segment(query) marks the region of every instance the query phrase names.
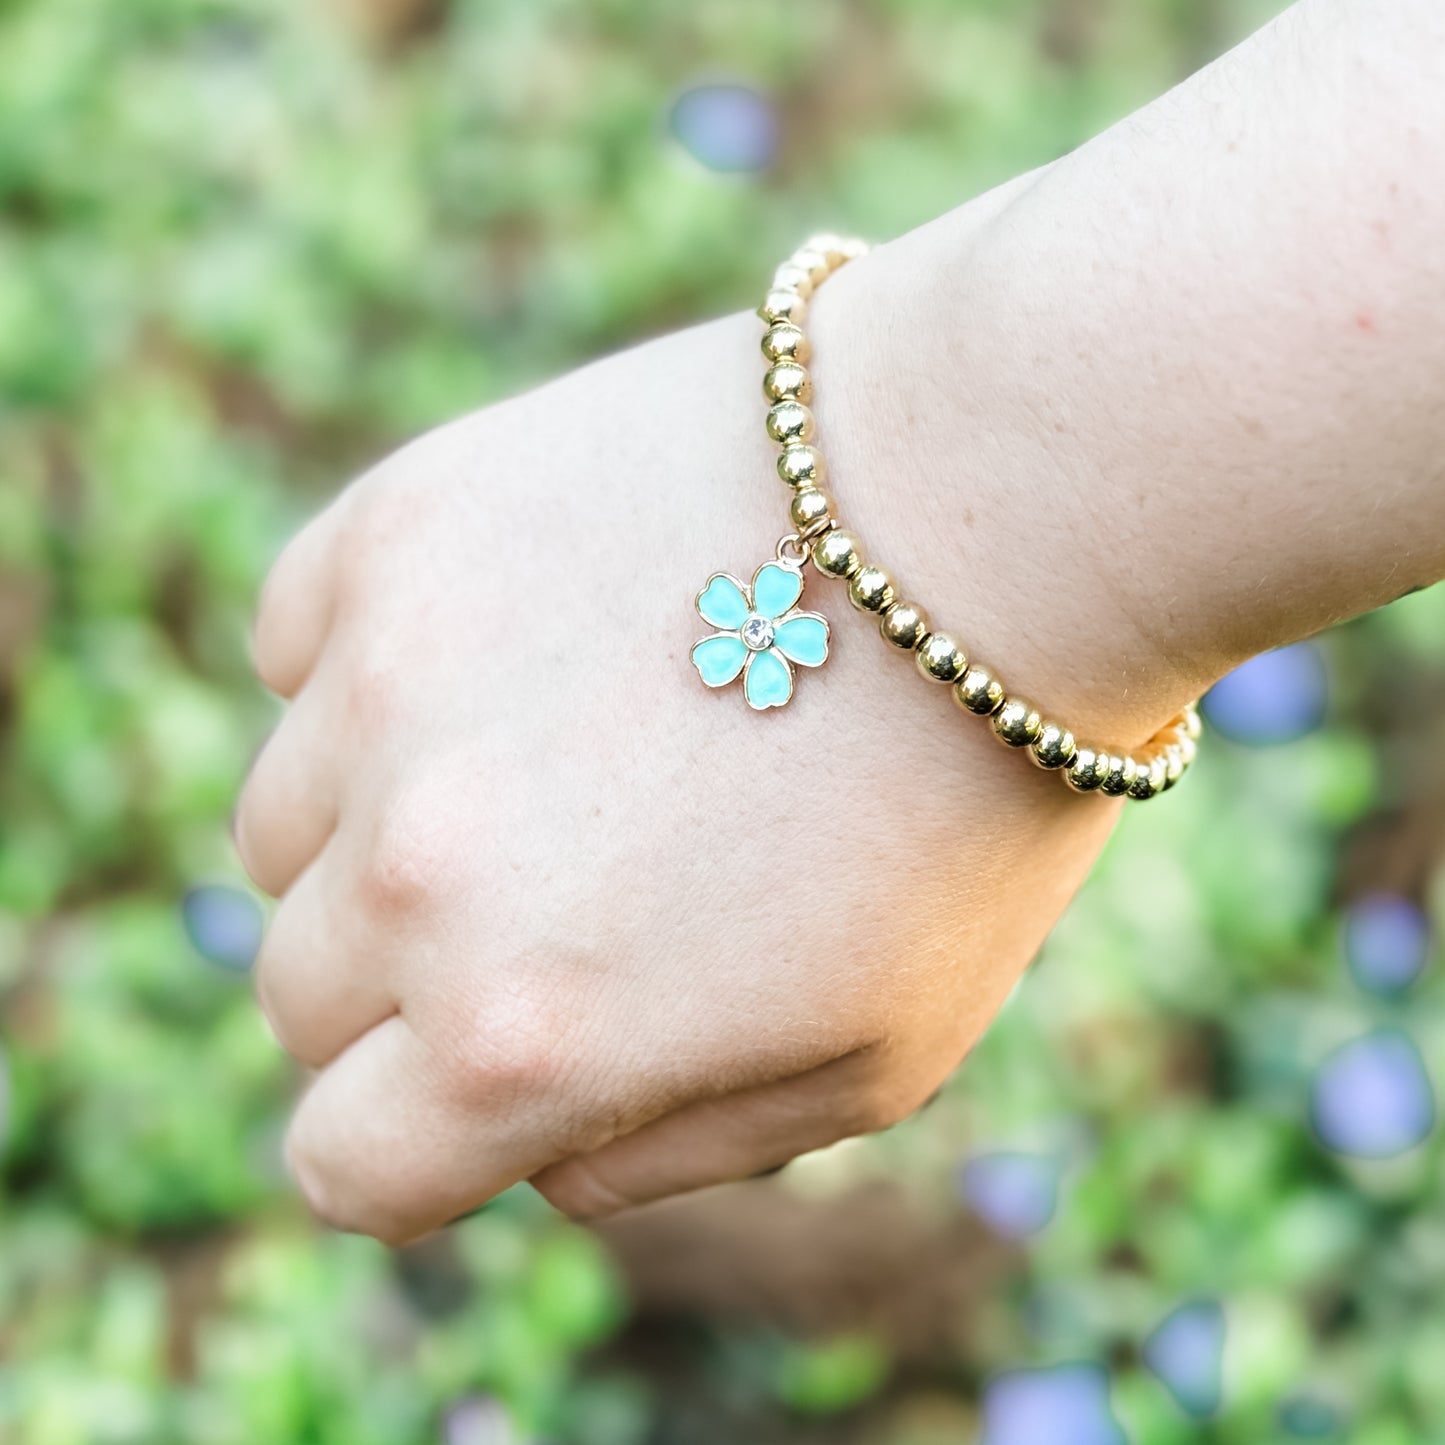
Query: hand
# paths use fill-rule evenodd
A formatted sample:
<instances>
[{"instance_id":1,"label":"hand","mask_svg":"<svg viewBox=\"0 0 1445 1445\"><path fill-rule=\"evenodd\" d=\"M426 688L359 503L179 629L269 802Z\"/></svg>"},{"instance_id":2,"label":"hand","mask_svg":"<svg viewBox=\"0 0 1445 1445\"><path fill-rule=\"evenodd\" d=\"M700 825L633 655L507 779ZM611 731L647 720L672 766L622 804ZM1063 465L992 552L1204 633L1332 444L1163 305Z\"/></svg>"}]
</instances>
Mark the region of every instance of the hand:
<instances>
[{"instance_id":1,"label":"hand","mask_svg":"<svg viewBox=\"0 0 1445 1445\"><path fill-rule=\"evenodd\" d=\"M928 1096L975 1039L1084 875L1119 810L1027 767L884 647L831 583L811 578L805 601L833 619L832 654L784 712L750 713L735 690L707 691L689 666L695 592L714 569L747 574L770 554L786 513L762 426L756 320L739 316L638 349L426 437L356 485L291 545L267 586L256 637L261 676L294 705L249 780L238 818L239 847L255 879L284 898L258 964L260 996L284 1044L319 1073L290 1135L296 1176L324 1216L395 1241L418 1235L528 1177L557 1206L581 1216L748 1174L844 1135L892 1123ZM1392 9L1321 0L1288 15L1227 58L1078 152L844 269L811 303L815 412L842 514L907 589L1015 686L1086 736L1132 746L1241 658L1445 576L1438 186L1440 8L1426 0Z\"/></svg>"},{"instance_id":2,"label":"hand","mask_svg":"<svg viewBox=\"0 0 1445 1445\"><path fill-rule=\"evenodd\" d=\"M786 499L762 425L760 323L741 315L645 346L425 436L353 486L291 543L266 586L255 639L260 676L293 705L250 777L237 818L238 847L254 879L283 899L258 963L259 997L284 1047L319 1072L298 1110L288 1144L295 1174L319 1214L393 1242L417 1237L525 1178L561 1209L581 1217L755 1172L832 1141L899 1121L935 1090L991 1017L1086 872L1119 810L1105 798L1079 798L1005 749L876 637L874 619L849 608L842 586L809 571L804 603L832 619L832 655L783 711L751 713L736 688L708 691L689 666L689 647L705 633L691 599L714 569L749 576L786 528ZM847 318L866 315L868 277L888 274L879 252L817 335L817 413L841 508L867 540L907 510L909 479L868 467L866 422L829 405L876 384ZM974 549L1004 576L1024 528L1012 525ZM996 620L974 613L967 638L987 637ZM920 537L913 576L939 538Z\"/></svg>"}]
</instances>

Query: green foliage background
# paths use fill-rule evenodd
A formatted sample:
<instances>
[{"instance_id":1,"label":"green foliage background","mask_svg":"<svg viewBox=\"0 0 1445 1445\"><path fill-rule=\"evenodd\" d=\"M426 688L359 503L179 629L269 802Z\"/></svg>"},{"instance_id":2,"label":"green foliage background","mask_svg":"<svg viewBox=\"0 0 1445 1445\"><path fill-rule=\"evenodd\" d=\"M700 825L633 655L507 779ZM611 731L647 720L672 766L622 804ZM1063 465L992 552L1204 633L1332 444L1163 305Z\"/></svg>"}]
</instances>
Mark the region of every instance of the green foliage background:
<instances>
[{"instance_id":1,"label":"green foliage background","mask_svg":"<svg viewBox=\"0 0 1445 1445\"><path fill-rule=\"evenodd\" d=\"M1058 1219L976 1298L967 1344L901 1368L886 1332L799 1341L717 1318L694 1321L701 1409L685 1437L629 1324L625 1285L601 1245L520 1192L455 1228L439 1247L401 1257L311 1228L284 1182L276 1147L295 1081L238 980L194 955L176 904L197 879L237 879L225 825L239 778L274 714L249 677L245 628L258 581L287 532L350 474L408 435L628 340L749 302L776 258L812 224L887 236L1063 151L1183 76L1268 16L1272 0L693 0L475 0L404 7L429 23L379 36L319 2L253 0L0 0L0 1039L7 1082L0 1226L0 1437L24 1445L399 1445L440 1439L450 1404L486 1394L504 1402L517 1438L601 1444L679 1439L954 1441L973 1438L979 1381L996 1368L1079 1357L1113 1363L1118 1413L1140 1445L1275 1439L1278 1400L1322 1382L1346 1405L1361 1445L1445 1441L1445 1224L1438 1147L1368 1168L1325 1156L1304 1127L1304 1081L1328 1046L1388 1016L1412 1029L1434 1074L1445 1060L1445 1015L1434 979L1392 1007L1363 999L1339 968L1335 906L1363 885L1438 896L1427 729L1442 715L1441 597L1418 596L1331 639L1335 703L1326 729L1269 755L1209 746L1192 787L1133 816L1036 970L939 1105L898 1130L761 1188L835 1191L890 1179L935 1215L958 1210L951 1174L966 1147L1076 1142ZM668 140L667 109L680 87L723 74L777 97L784 145L773 169L752 179L710 174ZM1137 1364L1138 1340L1183 1296L1222 1292L1231 1311L1225 1412L1213 1424L1191 1424Z\"/></svg>"}]
</instances>

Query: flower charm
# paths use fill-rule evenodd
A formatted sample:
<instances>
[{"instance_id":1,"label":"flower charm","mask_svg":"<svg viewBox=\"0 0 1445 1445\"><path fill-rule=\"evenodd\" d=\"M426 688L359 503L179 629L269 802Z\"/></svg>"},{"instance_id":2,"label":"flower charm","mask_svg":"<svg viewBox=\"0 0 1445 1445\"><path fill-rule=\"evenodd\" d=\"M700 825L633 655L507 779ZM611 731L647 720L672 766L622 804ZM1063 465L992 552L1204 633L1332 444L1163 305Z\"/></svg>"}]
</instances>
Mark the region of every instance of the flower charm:
<instances>
[{"instance_id":1,"label":"flower charm","mask_svg":"<svg viewBox=\"0 0 1445 1445\"><path fill-rule=\"evenodd\" d=\"M694 645L690 658L707 687L723 687L743 674L745 700L755 711L784 705L793 697L793 664L811 667L820 666L828 656L829 623L819 614L794 610L804 585L799 568L769 561L756 571L750 588L728 573L714 573L696 597L696 609L703 620L719 631Z\"/></svg>"}]
</instances>

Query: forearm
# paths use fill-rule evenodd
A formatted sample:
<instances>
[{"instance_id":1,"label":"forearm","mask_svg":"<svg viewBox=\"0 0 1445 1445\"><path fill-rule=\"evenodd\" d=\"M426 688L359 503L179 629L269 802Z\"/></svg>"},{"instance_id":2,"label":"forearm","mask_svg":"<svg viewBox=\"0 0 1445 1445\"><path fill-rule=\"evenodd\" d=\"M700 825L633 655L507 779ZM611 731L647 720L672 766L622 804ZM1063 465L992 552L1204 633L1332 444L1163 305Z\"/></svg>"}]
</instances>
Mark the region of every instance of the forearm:
<instances>
[{"instance_id":1,"label":"forearm","mask_svg":"<svg viewBox=\"0 0 1445 1445\"><path fill-rule=\"evenodd\" d=\"M1333 0L1300 6L1201 75L1002 198L985 198L881 251L821 293L812 319L820 428L834 443L838 500L893 558L904 584L1040 703L1118 736L1140 735L1240 659L1445 576L1445 272L1439 240L1445 228L1445 12L1422 0L1381 8Z\"/></svg>"}]
</instances>

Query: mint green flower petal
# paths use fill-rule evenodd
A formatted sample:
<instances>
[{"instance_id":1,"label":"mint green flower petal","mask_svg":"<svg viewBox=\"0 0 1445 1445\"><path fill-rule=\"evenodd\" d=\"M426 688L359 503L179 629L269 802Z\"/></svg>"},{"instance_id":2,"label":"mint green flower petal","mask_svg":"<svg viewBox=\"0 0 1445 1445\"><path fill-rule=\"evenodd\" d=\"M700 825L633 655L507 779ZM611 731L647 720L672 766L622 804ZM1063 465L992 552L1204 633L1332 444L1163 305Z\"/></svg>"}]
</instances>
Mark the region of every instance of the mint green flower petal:
<instances>
[{"instance_id":1,"label":"mint green flower petal","mask_svg":"<svg viewBox=\"0 0 1445 1445\"><path fill-rule=\"evenodd\" d=\"M774 647L794 663L809 667L820 666L828 657L828 625L822 617L814 614L800 613L782 620L775 626Z\"/></svg>"},{"instance_id":2,"label":"mint green flower petal","mask_svg":"<svg viewBox=\"0 0 1445 1445\"><path fill-rule=\"evenodd\" d=\"M749 654L746 646L738 637L728 634L717 634L696 644L691 651L691 661L708 687L720 687L732 682L742 670Z\"/></svg>"},{"instance_id":3,"label":"mint green flower petal","mask_svg":"<svg viewBox=\"0 0 1445 1445\"><path fill-rule=\"evenodd\" d=\"M751 609L742 585L737 579L726 573L714 573L696 599L697 611L707 623L722 630L738 629L749 615Z\"/></svg>"},{"instance_id":4,"label":"mint green flower petal","mask_svg":"<svg viewBox=\"0 0 1445 1445\"><path fill-rule=\"evenodd\" d=\"M793 607L801 593L803 584L801 574L798 570L773 563L764 563L753 577L753 596L754 610L760 615L770 620L776 619Z\"/></svg>"},{"instance_id":5,"label":"mint green flower petal","mask_svg":"<svg viewBox=\"0 0 1445 1445\"><path fill-rule=\"evenodd\" d=\"M755 653L748 659L744 676L745 695L749 705L757 710L783 706L790 700L793 690L792 670L787 663L773 648Z\"/></svg>"}]
</instances>

